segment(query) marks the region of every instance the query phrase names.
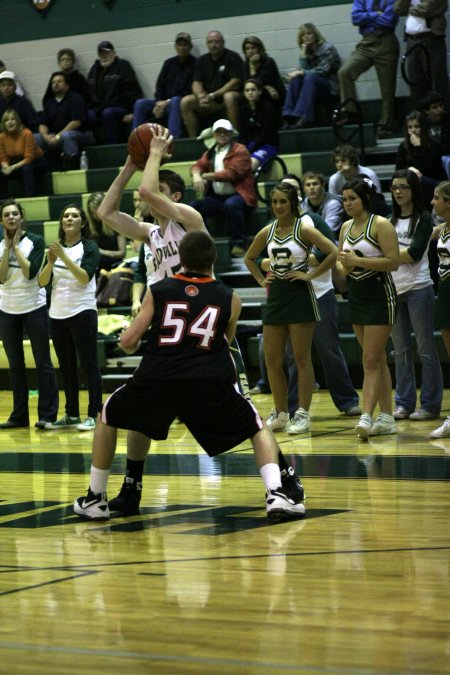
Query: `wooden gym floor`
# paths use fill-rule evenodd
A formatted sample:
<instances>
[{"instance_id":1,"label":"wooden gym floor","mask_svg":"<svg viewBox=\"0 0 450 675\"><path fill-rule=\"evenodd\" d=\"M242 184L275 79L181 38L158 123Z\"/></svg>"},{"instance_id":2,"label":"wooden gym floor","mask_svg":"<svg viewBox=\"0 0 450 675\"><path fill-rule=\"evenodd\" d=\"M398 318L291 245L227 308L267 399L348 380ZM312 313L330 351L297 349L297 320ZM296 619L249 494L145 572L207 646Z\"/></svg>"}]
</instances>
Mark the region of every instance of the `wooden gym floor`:
<instances>
[{"instance_id":1,"label":"wooden gym floor","mask_svg":"<svg viewBox=\"0 0 450 675\"><path fill-rule=\"evenodd\" d=\"M313 397L311 433L293 437L279 433L280 446L302 476L307 496L307 518L271 526L265 516L263 490L248 443L214 460L202 453L182 424L173 425L168 441L155 443L147 461L141 515L130 518L114 518L108 523L85 523L72 514L72 501L87 489L92 433L25 430L0 431L0 673L11 674L207 673L215 674L290 673L448 673L450 669L450 438L432 441L427 436L439 422L399 422L397 435L357 442L352 431L355 421L337 413L326 391ZM125 463L125 433L119 432L119 447L108 488L110 498L119 488ZM10 392L0 392L0 420L10 412ZM254 401L264 416L270 412L271 397L258 395ZM446 391L443 414L449 414L450 392ZM31 399L34 423L36 399Z\"/></svg>"}]
</instances>

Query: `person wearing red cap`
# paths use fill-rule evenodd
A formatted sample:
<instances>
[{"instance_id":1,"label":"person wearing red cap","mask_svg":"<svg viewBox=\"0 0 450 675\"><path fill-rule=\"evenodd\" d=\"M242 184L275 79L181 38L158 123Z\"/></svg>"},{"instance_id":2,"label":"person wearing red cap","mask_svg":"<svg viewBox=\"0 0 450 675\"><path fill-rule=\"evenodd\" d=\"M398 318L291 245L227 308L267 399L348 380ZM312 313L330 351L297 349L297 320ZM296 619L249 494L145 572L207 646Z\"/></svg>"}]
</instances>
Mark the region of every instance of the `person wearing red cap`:
<instances>
[{"instance_id":1,"label":"person wearing red cap","mask_svg":"<svg viewBox=\"0 0 450 675\"><path fill-rule=\"evenodd\" d=\"M131 122L134 103L137 99L142 97L142 91L134 70L129 61L118 57L112 43L106 39L99 43L97 48L98 58L89 70L88 79L91 97L96 114L97 131L102 141L108 144L118 143L120 138L120 130L121 124Z\"/></svg>"}]
</instances>

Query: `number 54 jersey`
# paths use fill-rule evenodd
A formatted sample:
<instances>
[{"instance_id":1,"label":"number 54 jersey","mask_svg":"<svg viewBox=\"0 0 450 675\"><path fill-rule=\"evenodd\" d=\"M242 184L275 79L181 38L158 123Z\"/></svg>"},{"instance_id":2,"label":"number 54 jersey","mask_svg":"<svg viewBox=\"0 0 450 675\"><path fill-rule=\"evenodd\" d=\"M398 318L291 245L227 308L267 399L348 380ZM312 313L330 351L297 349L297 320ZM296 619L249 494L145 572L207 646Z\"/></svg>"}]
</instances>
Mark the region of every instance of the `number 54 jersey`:
<instances>
[{"instance_id":1,"label":"number 54 jersey","mask_svg":"<svg viewBox=\"0 0 450 675\"><path fill-rule=\"evenodd\" d=\"M148 336L147 347L140 365L133 376L136 383L143 384L151 380L215 380L235 382L236 373L225 332L230 319L233 293L232 289L208 276L194 273L182 273L156 283L150 286L154 301L154 315Z\"/></svg>"}]
</instances>

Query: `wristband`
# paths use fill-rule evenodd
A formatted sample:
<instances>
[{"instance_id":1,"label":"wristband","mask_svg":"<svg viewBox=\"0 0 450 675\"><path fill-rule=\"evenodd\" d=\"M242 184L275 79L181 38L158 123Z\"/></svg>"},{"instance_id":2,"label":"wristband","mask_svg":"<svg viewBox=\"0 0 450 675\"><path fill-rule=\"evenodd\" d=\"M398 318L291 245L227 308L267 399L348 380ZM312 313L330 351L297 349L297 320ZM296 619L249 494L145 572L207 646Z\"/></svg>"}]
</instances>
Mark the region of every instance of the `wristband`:
<instances>
[{"instance_id":1,"label":"wristband","mask_svg":"<svg viewBox=\"0 0 450 675\"><path fill-rule=\"evenodd\" d=\"M59 134L58 133L55 137L58 142L59 140L60 142L61 138Z\"/></svg>"}]
</instances>

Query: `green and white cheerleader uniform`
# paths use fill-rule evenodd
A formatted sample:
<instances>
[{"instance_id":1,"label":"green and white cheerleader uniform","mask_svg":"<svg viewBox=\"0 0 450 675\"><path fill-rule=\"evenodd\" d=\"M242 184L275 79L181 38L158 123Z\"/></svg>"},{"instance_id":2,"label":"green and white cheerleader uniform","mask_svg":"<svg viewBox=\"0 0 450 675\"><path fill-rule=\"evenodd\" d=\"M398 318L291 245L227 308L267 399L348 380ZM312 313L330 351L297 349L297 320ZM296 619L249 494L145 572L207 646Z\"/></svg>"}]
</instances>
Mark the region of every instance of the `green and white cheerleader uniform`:
<instances>
[{"instance_id":1,"label":"green and white cheerleader uniform","mask_svg":"<svg viewBox=\"0 0 450 675\"><path fill-rule=\"evenodd\" d=\"M263 321L263 325L283 325L296 323L315 322L320 321L320 314L312 283L300 280L291 281L284 276L291 270L308 271L308 257L312 246L301 237L302 222L308 223L309 215L295 220L292 232L284 236L277 234L277 219L271 224L267 239L267 248L270 261L270 270L277 276L268 287L269 291Z\"/></svg>"},{"instance_id":2,"label":"green and white cheerleader uniform","mask_svg":"<svg viewBox=\"0 0 450 675\"><path fill-rule=\"evenodd\" d=\"M445 226L441 229L437 245L437 252L439 261L438 272L439 276L438 285L438 291L436 309L436 324L438 328L450 329L450 237L450 232Z\"/></svg>"},{"instance_id":3,"label":"green and white cheerleader uniform","mask_svg":"<svg viewBox=\"0 0 450 675\"><path fill-rule=\"evenodd\" d=\"M396 318L397 296L392 276L389 272L382 272L356 267L348 276L348 296L350 320L355 325L393 325ZM373 227L375 214L371 214L368 220L364 231L356 237L352 236L353 219L344 234L343 251L354 251L359 257L370 258L383 257L383 253L377 240L373 235Z\"/></svg>"}]
</instances>

